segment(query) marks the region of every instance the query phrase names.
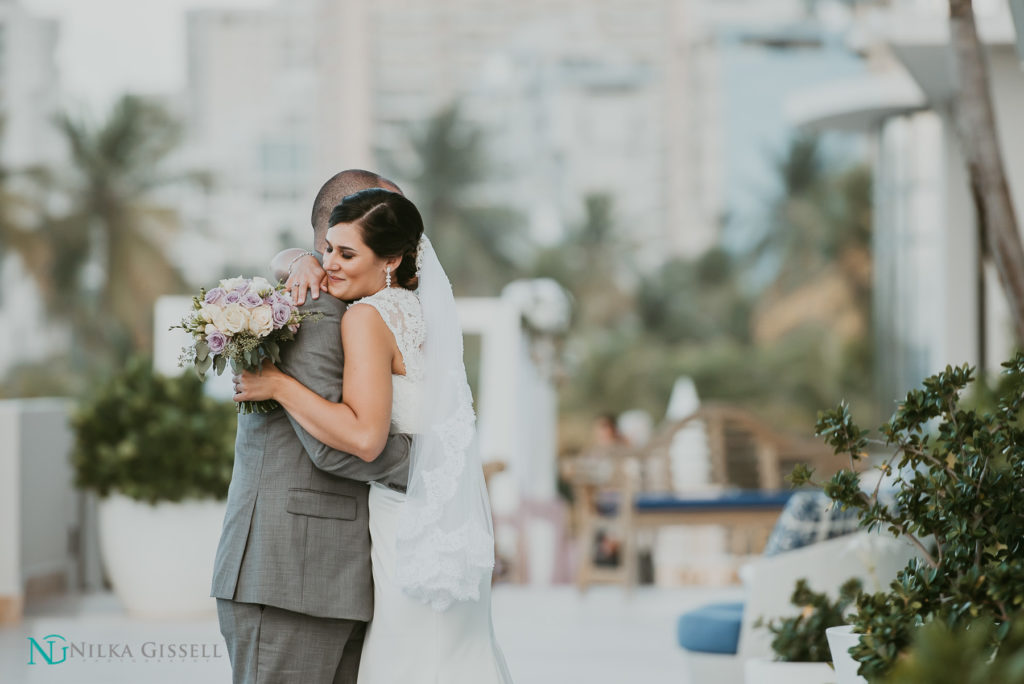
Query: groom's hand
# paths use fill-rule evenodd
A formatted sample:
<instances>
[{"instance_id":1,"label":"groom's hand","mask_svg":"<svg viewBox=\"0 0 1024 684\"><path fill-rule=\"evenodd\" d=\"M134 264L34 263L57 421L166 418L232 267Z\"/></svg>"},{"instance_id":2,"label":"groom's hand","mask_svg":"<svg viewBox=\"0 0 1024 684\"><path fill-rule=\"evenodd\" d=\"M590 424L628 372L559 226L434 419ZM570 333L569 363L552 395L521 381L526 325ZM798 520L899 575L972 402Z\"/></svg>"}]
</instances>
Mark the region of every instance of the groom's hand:
<instances>
[{"instance_id":1,"label":"groom's hand","mask_svg":"<svg viewBox=\"0 0 1024 684\"><path fill-rule=\"evenodd\" d=\"M327 292L327 274L316 258L310 255L298 259L293 265L286 281L286 286L296 304L301 306L306 302L307 289L313 299L318 299L321 291Z\"/></svg>"}]
</instances>

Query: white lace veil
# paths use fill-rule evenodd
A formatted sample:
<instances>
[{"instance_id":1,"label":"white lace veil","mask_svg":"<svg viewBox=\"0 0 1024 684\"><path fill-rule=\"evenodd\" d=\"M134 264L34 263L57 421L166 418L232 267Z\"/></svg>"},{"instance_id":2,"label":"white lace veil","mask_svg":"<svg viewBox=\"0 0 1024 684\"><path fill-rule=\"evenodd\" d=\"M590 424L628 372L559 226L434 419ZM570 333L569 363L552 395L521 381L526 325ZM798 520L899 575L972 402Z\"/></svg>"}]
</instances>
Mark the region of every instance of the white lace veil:
<instances>
[{"instance_id":1,"label":"white lace veil","mask_svg":"<svg viewBox=\"0 0 1024 684\"><path fill-rule=\"evenodd\" d=\"M413 436L406 499L400 515L396 542L398 583L407 594L442 612L457 601L479 600L481 583L490 582L494 563L494 544L490 508L479 454L472 401L463 359L463 339L451 285L426 235L421 239L417 261L419 277L418 290L425 324L423 397L420 420L421 432Z\"/></svg>"}]
</instances>

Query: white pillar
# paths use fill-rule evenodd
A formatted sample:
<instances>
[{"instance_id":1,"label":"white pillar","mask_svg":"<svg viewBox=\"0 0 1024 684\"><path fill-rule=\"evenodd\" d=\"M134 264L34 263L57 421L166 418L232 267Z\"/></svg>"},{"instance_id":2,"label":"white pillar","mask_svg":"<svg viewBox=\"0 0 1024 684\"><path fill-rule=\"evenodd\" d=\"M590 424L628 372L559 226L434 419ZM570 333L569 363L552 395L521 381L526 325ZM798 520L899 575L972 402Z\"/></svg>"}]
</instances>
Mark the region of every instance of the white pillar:
<instances>
[{"instance_id":1,"label":"white pillar","mask_svg":"<svg viewBox=\"0 0 1024 684\"><path fill-rule=\"evenodd\" d=\"M21 615L22 595L20 533L21 523L20 496L20 433L17 413L13 411L0 411L0 434L3 438L0 442L0 623L19 620Z\"/></svg>"},{"instance_id":2,"label":"white pillar","mask_svg":"<svg viewBox=\"0 0 1024 684\"><path fill-rule=\"evenodd\" d=\"M178 366L178 357L183 347L191 343L191 336L181 329L169 330L171 326L179 324L182 318L192 310L192 296L162 296L156 301L154 313L154 352L153 357L154 371L167 376L177 376L184 372L194 372L190 369L183 369ZM230 400L233 394L230 368L220 377L211 369L207 376L205 391L208 395L224 400Z\"/></svg>"}]
</instances>

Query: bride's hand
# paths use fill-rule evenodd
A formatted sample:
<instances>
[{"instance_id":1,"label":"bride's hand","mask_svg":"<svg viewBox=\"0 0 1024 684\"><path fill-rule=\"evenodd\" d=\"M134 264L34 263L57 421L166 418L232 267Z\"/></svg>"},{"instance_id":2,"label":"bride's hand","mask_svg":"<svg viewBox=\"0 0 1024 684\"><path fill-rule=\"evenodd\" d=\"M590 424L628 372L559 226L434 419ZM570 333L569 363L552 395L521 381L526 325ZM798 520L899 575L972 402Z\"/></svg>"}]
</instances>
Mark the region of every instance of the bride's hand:
<instances>
[{"instance_id":1,"label":"bride's hand","mask_svg":"<svg viewBox=\"0 0 1024 684\"><path fill-rule=\"evenodd\" d=\"M233 375L234 391L233 400L237 402L258 401L274 399L279 380L286 376L268 360L265 359L260 372L244 371L240 374Z\"/></svg>"},{"instance_id":2,"label":"bride's hand","mask_svg":"<svg viewBox=\"0 0 1024 684\"><path fill-rule=\"evenodd\" d=\"M290 273L286 281L286 286L291 294L294 302L298 305L305 304L307 289L314 300L318 298L321 291L327 292L327 274L317 259L311 255L304 255L293 263Z\"/></svg>"}]
</instances>

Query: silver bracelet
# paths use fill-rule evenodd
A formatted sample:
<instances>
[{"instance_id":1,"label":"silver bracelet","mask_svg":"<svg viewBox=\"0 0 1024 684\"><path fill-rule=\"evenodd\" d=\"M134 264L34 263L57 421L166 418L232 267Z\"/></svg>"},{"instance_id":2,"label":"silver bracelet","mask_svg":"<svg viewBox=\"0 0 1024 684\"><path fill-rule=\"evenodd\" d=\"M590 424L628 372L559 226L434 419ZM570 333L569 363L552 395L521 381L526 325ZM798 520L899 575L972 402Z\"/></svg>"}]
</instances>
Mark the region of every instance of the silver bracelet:
<instances>
[{"instance_id":1,"label":"silver bracelet","mask_svg":"<svg viewBox=\"0 0 1024 684\"><path fill-rule=\"evenodd\" d=\"M306 256L316 257L311 251L306 250L292 259L289 263L287 269L289 276L291 275L291 271L296 261Z\"/></svg>"}]
</instances>

